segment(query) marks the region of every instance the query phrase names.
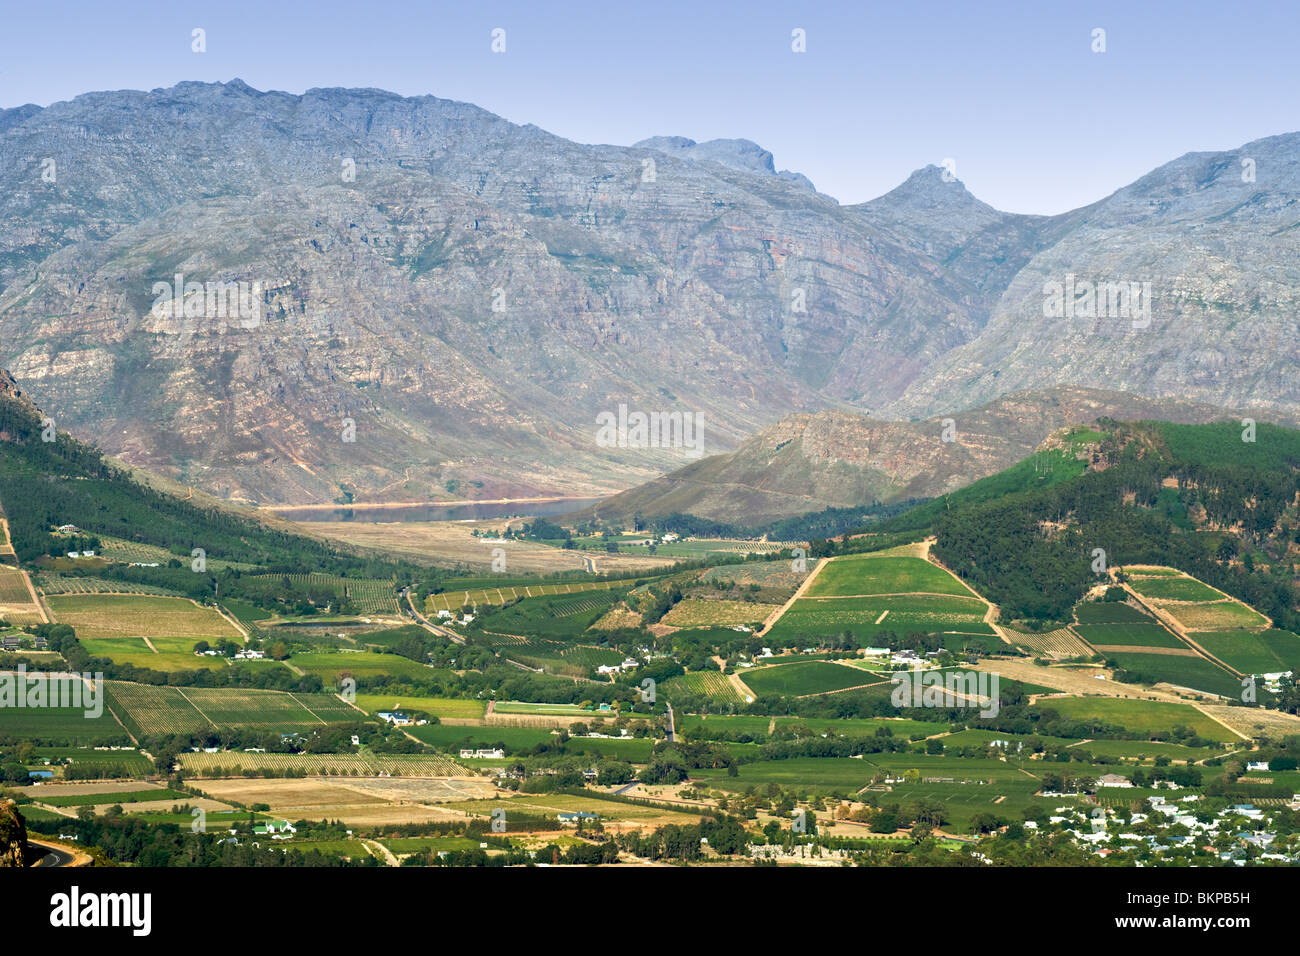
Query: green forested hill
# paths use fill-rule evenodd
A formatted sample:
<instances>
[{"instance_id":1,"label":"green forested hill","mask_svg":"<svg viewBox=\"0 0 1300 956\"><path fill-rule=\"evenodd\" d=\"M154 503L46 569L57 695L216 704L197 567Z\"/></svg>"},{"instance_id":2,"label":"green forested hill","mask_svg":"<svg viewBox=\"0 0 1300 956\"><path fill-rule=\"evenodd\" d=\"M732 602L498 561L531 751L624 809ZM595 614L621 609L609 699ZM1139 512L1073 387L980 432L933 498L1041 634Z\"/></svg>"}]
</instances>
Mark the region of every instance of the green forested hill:
<instances>
[{"instance_id":1,"label":"green forested hill","mask_svg":"<svg viewBox=\"0 0 1300 956\"><path fill-rule=\"evenodd\" d=\"M1244 440L1241 424L1186 425L1106 422L1109 435L1101 443L1097 463L1085 474L1043 487L1025 487L1015 474L1024 464L986 481L1020 489L995 497L956 494L942 511L932 502L894 520L901 528L932 528L937 556L1003 608L1005 617L1062 618L1090 585L1100 580L1091 567L1100 548L1109 567L1137 562L1174 565L1248 602L1288 628L1298 624L1293 583L1296 540L1300 525L1294 502L1300 489L1300 432L1260 424L1252 442Z\"/></svg>"},{"instance_id":2,"label":"green forested hill","mask_svg":"<svg viewBox=\"0 0 1300 956\"><path fill-rule=\"evenodd\" d=\"M167 548L186 557L193 548L202 548L209 557L260 565L291 567L311 566L314 570L358 571L376 563L338 552L327 544L268 527L229 511L196 505L142 485L108 461L96 450L62 433L52 434L53 441L43 441L41 417L33 405L0 393L0 503L8 519L13 544L20 561L29 561L47 553L51 546L50 527L72 523L90 534L111 535Z\"/></svg>"}]
</instances>

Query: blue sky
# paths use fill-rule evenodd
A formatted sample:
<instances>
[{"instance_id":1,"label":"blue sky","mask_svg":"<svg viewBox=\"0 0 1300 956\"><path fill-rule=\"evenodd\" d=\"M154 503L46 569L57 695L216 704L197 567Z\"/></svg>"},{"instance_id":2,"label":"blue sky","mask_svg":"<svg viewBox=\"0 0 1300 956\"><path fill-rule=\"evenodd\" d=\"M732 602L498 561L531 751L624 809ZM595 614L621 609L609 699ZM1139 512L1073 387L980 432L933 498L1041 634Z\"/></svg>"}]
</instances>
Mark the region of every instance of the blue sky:
<instances>
[{"instance_id":1,"label":"blue sky","mask_svg":"<svg viewBox=\"0 0 1300 956\"><path fill-rule=\"evenodd\" d=\"M908 3L655 2L342 2L94 2L5 0L0 38L0 106L56 102L90 90L165 87L180 81L241 78L256 88L299 92L315 86L363 86L470 101L518 123L532 123L576 141L627 144L655 134L753 139L774 153L778 167L800 171L842 202L860 202L888 191L918 167L952 158L957 174L977 197L1009 211L1054 213L1095 201L1164 162L1191 150L1231 148L1260 137L1300 129L1299 5L1276 2ZM191 29L206 29L207 53L191 52ZM491 30L506 29L506 53L491 53ZM806 30L807 53L791 52L791 30ZM1092 52L1094 28L1106 30L1106 52Z\"/></svg>"}]
</instances>

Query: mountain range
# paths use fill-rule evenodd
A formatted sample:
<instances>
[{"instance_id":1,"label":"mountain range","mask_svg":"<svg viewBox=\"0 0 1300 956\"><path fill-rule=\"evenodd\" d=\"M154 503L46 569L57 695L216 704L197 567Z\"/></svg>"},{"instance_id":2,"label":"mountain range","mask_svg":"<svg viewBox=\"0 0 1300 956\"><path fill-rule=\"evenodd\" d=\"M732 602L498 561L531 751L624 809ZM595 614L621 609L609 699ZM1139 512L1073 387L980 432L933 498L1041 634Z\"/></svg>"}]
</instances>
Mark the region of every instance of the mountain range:
<instances>
[{"instance_id":1,"label":"mountain range","mask_svg":"<svg viewBox=\"0 0 1300 956\"><path fill-rule=\"evenodd\" d=\"M686 513L749 527L830 508L851 508L876 502L887 504L941 496L996 473L1044 448L1064 447L1057 432L1067 427L1107 419L1130 421L1156 419L1184 424L1204 424L1242 415L1215 406L1171 399L1157 400L1120 392L1060 385L1049 389L1012 393L950 417L903 421L881 420L835 409L789 416L755 433L732 452L701 460L605 500L580 514L608 520L649 519Z\"/></svg>"},{"instance_id":2,"label":"mountain range","mask_svg":"<svg viewBox=\"0 0 1300 956\"><path fill-rule=\"evenodd\" d=\"M937 491L1011 462L1077 404L1163 417L1227 407L1288 421L1300 408L1296 354L1300 133L1262 139L1227 153L1188 153L1091 206L1052 217L1002 213L977 200L946 170L930 165L878 200L842 206L753 142L657 136L629 147L578 144L464 103L366 90L259 91L239 81L87 94L65 103L0 110L0 361L58 424L126 461L219 496L262 503L611 495L678 469L718 469L718 481L791 445L846 461L807 485L809 506ZM620 407L703 416L706 461L694 462L682 449L610 447L597 441L597 416ZM917 442L949 413L982 439L930 476ZM1050 288L1135 290L1133 315L1090 314L1086 298L1052 310ZM711 492L685 492L678 476L673 494L720 517L736 508ZM240 282L239 314L216 314L213 290Z\"/></svg>"}]
</instances>

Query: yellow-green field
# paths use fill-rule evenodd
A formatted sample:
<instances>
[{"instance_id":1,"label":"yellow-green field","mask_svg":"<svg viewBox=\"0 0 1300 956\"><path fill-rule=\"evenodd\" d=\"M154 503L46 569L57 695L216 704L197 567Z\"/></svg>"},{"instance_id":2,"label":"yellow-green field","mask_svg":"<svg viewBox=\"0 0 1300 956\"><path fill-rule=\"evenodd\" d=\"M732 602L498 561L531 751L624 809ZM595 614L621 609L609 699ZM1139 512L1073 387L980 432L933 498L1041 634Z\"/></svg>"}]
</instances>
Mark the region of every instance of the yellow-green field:
<instances>
[{"instance_id":1,"label":"yellow-green field","mask_svg":"<svg viewBox=\"0 0 1300 956\"><path fill-rule=\"evenodd\" d=\"M155 596L64 595L48 597L48 602L58 622L71 625L82 639L137 637L182 638L192 641L228 639L242 641L241 633L214 609L199 606L187 599Z\"/></svg>"},{"instance_id":2,"label":"yellow-green field","mask_svg":"<svg viewBox=\"0 0 1300 956\"><path fill-rule=\"evenodd\" d=\"M25 574L16 568L0 565L0 618L12 624L19 625L42 623L44 619L40 607L33 603Z\"/></svg>"},{"instance_id":3,"label":"yellow-green field","mask_svg":"<svg viewBox=\"0 0 1300 956\"><path fill-rule=\"evenodd\" d=\"M525 586L448 591L428 596L425 606L425 613L432 614L439 610L456 611L467 604L472 607L479 604L498 605L520 598L559 594L580 593L584 591L609 589L621 586L625 588L631 585L626 581L606 581L602 582L579 582L559 584L541 584Z\"/></svg>"},{"instance_id":4,"label":"yellow-green field","mask_svg":"<svg viewBox=\"0 0 1300 956\"><path fill-rule=\"evenodd\" d=\"M204 669L219 670L228 667L225 657L196 656L192 649L194 641L186 638L152 638L151 642L157 650L151 650L144 638L87 638L80 641L92 656L107 658L115 662L162 671L170 671Z\"/></svg>"},{"instance_id":5,"label":"yellow-green field","mask_svg":"<svg viewBox=\"0 0 1300 956\"><path fill-rule=\"evenodd\" d=\"M355 703L369 714L391 710L416 711L435 715L441 719L481 719L485 716L486 706L485 702L473 700L429 697L399 697L371 694L357 694Z\"/></svg>"},{"instance_id":6,"label":"yellow-green field","mask_svg":"<svg viewBox=\"0 0 1300 956\"><path fill-rule=\"evenodd\" d=\"M685 598L676 604L662 620L663 624L682 628L760 624L778 606L740 601Z\"/></svg>"},{"instance_id":7,"label":"yellow-green field","mask_svg":"<svg viewBox=\"0 0 1300 956\"><path fill-rule=\"evenodd\" d=\"M454 802L445 806L473 815L489 816L494 810L504 809L508 827L511 810L530 816L553 816L560 812L577 812L582 811L596 813L604 820L617 822L622 821L646 824L687 824L697 822L700 814L691 814L687 808L680 812L652 807L564 794L534 794L501 800L481 800Z\"/></svg>"},{"instance_id":8,"label":"yellow-green field","mask_svg":"<svg viewBox=\"0 0 1300 956\"><path fill-rule=\"evenodd\" d=\"M1130 574L1128 585L1149 604L1168 614L1186 631L1206 631L1263 629L1269 625L1269 620L1257 611L1192 576L1171 568L1143 568L1133 570Z\"/></svg>"}]
</instances>

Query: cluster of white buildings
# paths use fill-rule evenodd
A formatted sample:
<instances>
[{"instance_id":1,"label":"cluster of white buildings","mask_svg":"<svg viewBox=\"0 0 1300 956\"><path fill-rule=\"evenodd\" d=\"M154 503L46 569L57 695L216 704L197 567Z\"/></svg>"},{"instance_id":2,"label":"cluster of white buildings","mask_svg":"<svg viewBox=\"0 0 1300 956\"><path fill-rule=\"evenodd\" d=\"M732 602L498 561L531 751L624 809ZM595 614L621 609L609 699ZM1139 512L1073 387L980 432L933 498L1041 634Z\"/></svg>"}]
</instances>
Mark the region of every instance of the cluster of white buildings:
<instances>
[{"instance_id":1,"label":"cluster of white buildings","mask_svg":"<svg viewBox=\"0 0 1300 956\"><path fill-rule=\"evenodd\" d=\"M488 749L472 749L464 748L459 750L459 756L464 759L502 759L506 756L504 750L498 748Z\"/></svg>"},{"instance_id":2,"label":"cluster of white buildings","mask_svg":"<svg viewBox=\"0 0 1300 956\"><path fill-rule=\"evenodd\" d=\"M1147 798L1148 811L1134 813L1123 823L1104 808L1057 807L1048 824L1062 826L1078 843L1093 846L1095 855L1102 856L1145 848L1159 854L1182 848L1200 848L1213 853L1226 863L1243 867L1247 861L1247 847L1254 847L1257 859L1293 862L1300 860L1300 852L1280 853L1274 846L1279 836L1267 829L1268 819L1265 810L1248 803L1237 804L1219 811L1207 820L1195 812L1200 795L1189 795L1173 800L1155 794ZM1188 832L1178 834L1142 833L1121 829L1140 825L1181 826ZM1300 808L1300 794L1294 794L1289 805L1291 809ZM1265 825L1257 829L1245 829L1242 821ZM1225 848L1222 837L1225 833L1231 836L1233 845ZM1038 824L1028 821L1025 829L1036 830Z\"/></svg>"},{"instance_id":3,"label":"cluster of white buildings","mask_svg":"<svg viewBox=\"0 0 1300 956\"><path fill-rule=\"evenodd\" d=\"M639 662L633 658L629 657L624 659L622 663L617 665L601 665L597 667L597 673L603 675L611 675L619 673L625 670L634 670L639 666Z\"/></svg>"}]
</instances>

